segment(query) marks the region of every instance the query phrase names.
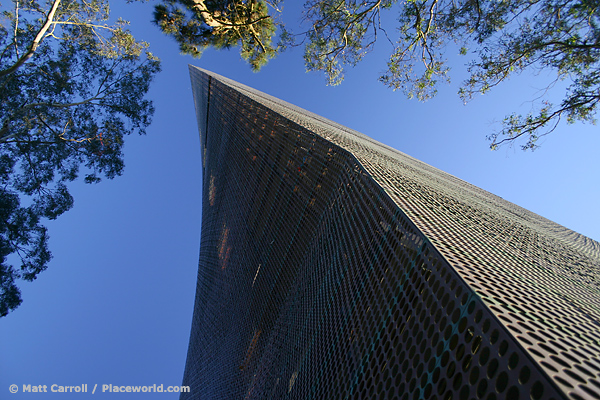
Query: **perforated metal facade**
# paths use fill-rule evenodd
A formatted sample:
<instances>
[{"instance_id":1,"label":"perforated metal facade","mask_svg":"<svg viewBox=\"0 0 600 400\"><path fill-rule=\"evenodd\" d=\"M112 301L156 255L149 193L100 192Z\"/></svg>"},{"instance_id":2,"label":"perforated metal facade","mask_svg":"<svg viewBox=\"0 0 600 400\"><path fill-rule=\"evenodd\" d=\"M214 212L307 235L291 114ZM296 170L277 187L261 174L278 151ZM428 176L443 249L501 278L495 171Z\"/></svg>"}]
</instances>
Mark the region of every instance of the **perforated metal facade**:
<instances>
[{"instance_id":1,"label":"perforated metal facade","mask_svg":"<svg viewBox=\"0 0 600 400\"><path fill-rule=\"evenodd\" d=\"M181 398L208 399L434 399L600 399L600 244L349 129L220 76L190 66L201 139L203 163L203 207L201 248L195 308L184 382L192 391Z\"/></svg>"}]
</instances>

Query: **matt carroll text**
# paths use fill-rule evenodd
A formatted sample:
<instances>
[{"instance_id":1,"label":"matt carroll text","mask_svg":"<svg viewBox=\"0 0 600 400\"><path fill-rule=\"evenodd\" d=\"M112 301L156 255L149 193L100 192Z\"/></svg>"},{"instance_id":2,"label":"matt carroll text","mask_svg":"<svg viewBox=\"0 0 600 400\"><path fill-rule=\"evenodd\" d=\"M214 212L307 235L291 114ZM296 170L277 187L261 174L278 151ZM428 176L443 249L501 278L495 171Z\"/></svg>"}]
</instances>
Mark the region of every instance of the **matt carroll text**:
<instances>
[{"instance_id":1,"label":"matt carroll text","mask_svg":"<svg viewBox=\"0 0 600 400\"><path fill-rule=\"evenodd\" d=\"M190 386L169 386L165 387L161 384L159 385L155 384L147 386L123 386L108 384L102 384L101 388L102 392L123 393L146 393L150 392L161 393L171 393L190 392ZM63 386L55 384L49 386L47 385L39 385L23 384L22 387L24 393L47 393L51 392L60 393L88 393L88 384L83 384L76 386ZM14 384L9 386L9 391L12 393L17 393L19 389L18 385ZM91 394L95 394L98 384L94 384Z\"/></svg>"},{"instance_id":2,"label":"matt carroll text","mask_svg":"<svg viewBox=\"0 0 600 400\"><path fill-rule=\"evenodd\" d=\"M63 393L84 393L88 391L88 384L82 384L78 386L63 386L54 384L50 386L50 392ZM48 393L48 385L39 385L23 384L23 392L44 393Z\"/></svg>"}]
</instances>

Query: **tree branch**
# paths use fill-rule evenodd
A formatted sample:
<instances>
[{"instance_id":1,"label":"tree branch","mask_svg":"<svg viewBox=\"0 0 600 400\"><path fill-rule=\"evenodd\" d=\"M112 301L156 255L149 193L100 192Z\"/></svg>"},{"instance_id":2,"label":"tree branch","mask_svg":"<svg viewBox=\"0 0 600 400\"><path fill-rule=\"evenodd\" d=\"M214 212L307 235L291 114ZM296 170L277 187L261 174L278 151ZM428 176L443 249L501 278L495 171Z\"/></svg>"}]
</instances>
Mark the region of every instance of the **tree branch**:
<instances>
[{"instance_id":1,"label":"tree branch","mask_svg":"<svg viewBox=\"0 0 600 400\"><path fill-rule=\"evenodd\" d=\"M17 62L10 67L4 70L0 71L0 77L8 75L12 73L22 66L26 62L31 58L36 50L43 39L47 31L53 23L53 19L57 9L60 4L61 0L55 0L43 26L41 27L33 41L28 51L21 57L17 60Z\"/></svg>"},{"instance_id":2,"label":"tree branch","mask_svg":"<svg viewBox=\"0 0 600 400\"><path fill-rule=\"evenodd\" d=\"M15 20L14 37L14 41L15 51L18 58L19 56L18 44L17 39L18 28L19 16L19 4L18 0L16 1L15 12Z\"/></svg>"},{"instance_id":3,"label":"tree branch","mask_svg":"<svg viewBox=\"0 0 600 400\"><path fill-rule=\"evenodd\" d=\"M243 23L234 23L232 19L230 23L227 19L215 18L213 14L207 7L204 2L204 0L192 0L196 4L191 8L196 10L201 16L206 24L212 28L231 27L247 26L251 26L261 21L262 20L272 18L269 15L263 16L255 20Z\"/></svg>"},{"instance_id":4,"label":"tree branch","mask_svg":"<svg viewBox=\"0 0 600 400\"><path fill-rule=\"evenodd\" d=\"M94 97L83 100L79 102L69 103L34 103L28 104L21 108L25 109L43 106L57 108L63 108L72 107L80 105L87 104L95 100L101 100L105 98L103 97L94 96ZM0 138L0 143L2 140Z\"/></svg>"}]
</instances>

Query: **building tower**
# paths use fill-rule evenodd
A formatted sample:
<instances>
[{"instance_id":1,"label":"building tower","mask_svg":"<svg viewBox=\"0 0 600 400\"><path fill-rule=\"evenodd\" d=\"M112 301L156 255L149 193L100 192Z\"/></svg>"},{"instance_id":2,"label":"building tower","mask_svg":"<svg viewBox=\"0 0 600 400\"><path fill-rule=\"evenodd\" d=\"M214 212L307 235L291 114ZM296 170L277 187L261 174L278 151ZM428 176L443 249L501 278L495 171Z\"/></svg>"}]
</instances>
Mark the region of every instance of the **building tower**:
<instances>
[{"instance_id":1,"label":"building tower","mask_svg":"<svg viewBox=\"0 0 600 400\"><path fill-rule=\"evenodd\" d=\"M196 299L184 381L192 390L181 398L212 399L535 399L600 399L600 244L345 127L213 73L190 67L203 156L203 197L202 234Z\"/></svg>"}]
</instances>

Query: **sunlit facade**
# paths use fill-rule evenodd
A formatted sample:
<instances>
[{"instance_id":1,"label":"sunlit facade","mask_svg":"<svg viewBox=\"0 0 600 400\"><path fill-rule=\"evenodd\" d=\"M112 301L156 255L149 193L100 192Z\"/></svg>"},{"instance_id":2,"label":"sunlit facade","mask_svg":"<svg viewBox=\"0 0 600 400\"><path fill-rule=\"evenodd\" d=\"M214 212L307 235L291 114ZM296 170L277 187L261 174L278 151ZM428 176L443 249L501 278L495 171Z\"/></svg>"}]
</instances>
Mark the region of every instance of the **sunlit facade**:
<instances>
[{"instance_id":1,"label":"sunlit facade","mask_svg":"<svg viewBox=\"0 0 600 400\"><path fill-rule=\"evenodd\" d=\"M183 385L192 387L181 399L497 399L600 399L600 244L386 146L362 134L210 72L190 67L201 141L203 186L202 234L196 300Z\"/></svg>"}]
</instances>

